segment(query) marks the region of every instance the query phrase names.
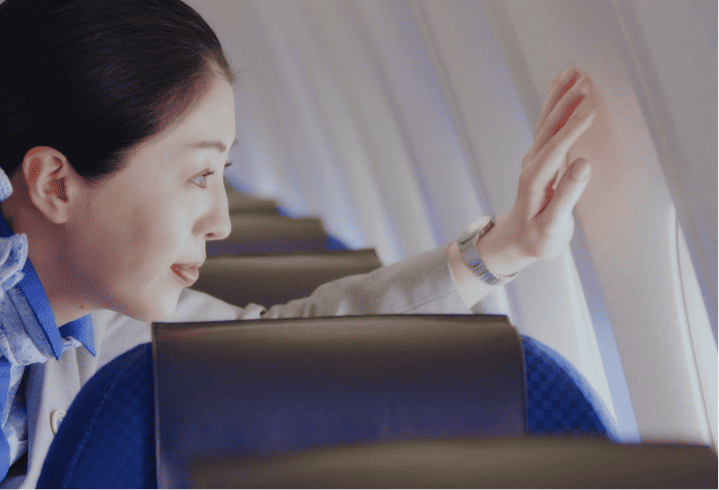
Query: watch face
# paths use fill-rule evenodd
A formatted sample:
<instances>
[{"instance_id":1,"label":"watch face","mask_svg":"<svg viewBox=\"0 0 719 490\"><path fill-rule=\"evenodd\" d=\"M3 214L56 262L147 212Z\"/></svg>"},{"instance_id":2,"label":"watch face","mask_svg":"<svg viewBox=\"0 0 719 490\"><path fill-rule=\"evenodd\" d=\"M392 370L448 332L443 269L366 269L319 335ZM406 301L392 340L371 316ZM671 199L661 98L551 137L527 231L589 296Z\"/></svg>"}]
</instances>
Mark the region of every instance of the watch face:
<instances>
[{"instance_id":1,"label":"watch face","mask_svg":"<svg viewBox=\"0 0 719 490\"><path fill-rule=\"evenodd\" d=\"M460 244L464 244L468 241L469 241L476 235L476 231L472 231L470 232L466 232L457 239L457 240Z\"/></svg>"},{"instance_id":2,"label":"watch face","mask_svg":"<svg viewBox=\"0 0 719 490\"><path fill-rule=\"evenodd\" d=\"M484 216L476 221L470 226L468 231L461 235L457 240L461 244L467 243L468 241L472 240L476 242L476 240L487 232L493 225L493 220L492 216Z\"/></svg>"},{"instance_id":3,"label":"watch face","mask_svg":"<svg viewBox=\"0 0 719 490\"><path fill-rule=\"evenodd\" d=\"M489 215L486 220L484 222L480 229L480 235L483 235L492 228L493 224L493 218Z\"/></svg>"},{"instance_id":4,"label":"watch face","mask_svg":"<svg viewBox=\"0 0 719 490\"><path fill-rule=\"evenodd\" d=\"M473 231L481 230L483 228L491 221L492 217L488 215L485 215L478 219L470 225L467 229Z\"/></svg>"}]
</instances>

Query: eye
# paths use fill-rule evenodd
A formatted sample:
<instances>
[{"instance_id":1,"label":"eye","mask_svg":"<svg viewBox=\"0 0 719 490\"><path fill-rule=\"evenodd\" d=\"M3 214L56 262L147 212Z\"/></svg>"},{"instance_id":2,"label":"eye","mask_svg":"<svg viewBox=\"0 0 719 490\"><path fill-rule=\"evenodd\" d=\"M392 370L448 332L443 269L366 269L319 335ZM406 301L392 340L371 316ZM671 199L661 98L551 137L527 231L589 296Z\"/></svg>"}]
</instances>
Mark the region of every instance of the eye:
<instances>
[{"instance_id":1,"label":"eye","mask_svg":"<svg viewBox=\"0 0 719 490\"><path fill-rule=\"evenodd\" d=\"M192 181L200 187L205 188L206 186L206 178L214 173L214 171L209 171L192 179Z\"/></svg>"},{"instance_id":2,"label":"eye","mask_svg":"<svg viewBox=\"0 0 719 490\"><path fill-rule=\"evenodd\" d=\"M192 179L193 182L197 185L202 188L206 188L206 181L207 177L215 173L214 171L208 171ZM233 164L233 162L227 162L224 167L225 168L226 168Z\"/></svg>"}]
</instances>

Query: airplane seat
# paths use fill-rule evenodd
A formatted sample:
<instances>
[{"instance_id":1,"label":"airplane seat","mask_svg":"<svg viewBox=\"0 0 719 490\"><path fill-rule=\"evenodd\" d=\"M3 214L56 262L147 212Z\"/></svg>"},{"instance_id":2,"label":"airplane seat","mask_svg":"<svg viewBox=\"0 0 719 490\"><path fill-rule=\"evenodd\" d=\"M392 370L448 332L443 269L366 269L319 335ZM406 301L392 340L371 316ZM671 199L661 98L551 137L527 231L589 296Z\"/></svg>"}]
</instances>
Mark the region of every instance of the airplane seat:
<instances>
[{"instance_id":1,"label":"airplane seat","mask_svg":"<svg viewBox=\"0 0 719 490\"><path fill-rule=\"evenodd\" d=\"M527 390L527 434L533 436L591 436L604 437L614 442L621 442L615 423L605 404L580 372L559 353L531 337L521 335L525 359Z\"/></svg>"},{"instance_id":2,"label":"airplane seat","mask_svg":"<svg viewBox=\"0 0 719 490\"><path fill-rule=\"evenodd\" d=\"M38 488L157 488L154 390L152 345L148 343L137 346L106 365L87 382L70 407L50 448L38 482ZM566 371L567 361L532 338L521 335L521 346L525 357L527 408L526 435L567 435L604 436L608 432L601 417L594 408L591 388L576 371L570 374ZM448 413L448 420L457 414Z\"/></svg>"},{"instance_id":3,"label":"airplane seat","mask_svg":"<svg viewBox=\"0 0 719 490\"><path fill-rule=\"evenodd\" d=\"M50 447L36 488L157 488L155 454L155 420L152 345L146 342L119 356L99 370L83 387L69 408Z\"/></svg>"}]
</instances>

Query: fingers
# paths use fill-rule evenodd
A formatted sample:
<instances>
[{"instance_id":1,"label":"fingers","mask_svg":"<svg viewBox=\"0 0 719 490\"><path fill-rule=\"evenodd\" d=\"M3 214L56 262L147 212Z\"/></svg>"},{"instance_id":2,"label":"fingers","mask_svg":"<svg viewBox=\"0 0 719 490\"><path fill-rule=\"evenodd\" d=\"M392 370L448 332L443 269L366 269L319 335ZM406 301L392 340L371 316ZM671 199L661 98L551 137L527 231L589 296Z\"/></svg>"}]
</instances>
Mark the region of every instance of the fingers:
<instances>
[{"instance_id":1,"label":"fingers","mask_svg":"<svg viewBox=\"0 0 719 490\"><path fill-rule=\"evenodd\" d=\"M551 138L564 126L575 110L586 96L590 93L591 87L589 80L585 79L578 79L572 87L567 90L561 100L555 105L537 134L533 147L534 154L538 153Z\"/></svg>"},{"instance_id":2,"label":"fingers","mask_svg":"<svg viewBox=\"0 0 719 490\"><path fill-rule=\"evenodd\" d=\"M540 181L547 182L557 171L561 165L565 162L567 153L576 140L591 126L597 111L589 107L585 107L573 114L552 140L542 149L537 157L537 160L544 163L537 170Z\"/></svg>"},{"instance_id":3,"label":"fingers","mask_svg":"<svg viewBox=\"0 0 719 490\"><path fill-rule=\"evenodd\" d=\"M567 153L576 140L590 127L596 115L596 110L590 107L584 107L572 115L567 122L558 132L544 147L536 157L536 161L541 163L527 174L529 207L527 211L531 216L535 216L543 207L546 194L547 184L557 172L566 159Z\"/></svg>"},{"instance_id":4,"label":"fingers","mask_svg":"<svg viewBox=\"0 0 719 490\"><path fill-rule=\"evenodd\" d=\"M541 219L544 225L550 227L554 224L559 223L570 215L572 211L582 194L588 183L591 171L582 178L582 174L585 169L592 170L586 159L577 159L559 182L550 202L541 214Z\"/></svg>"},{"instance_id":5,"label":"fingers","mask_svg":"<svg viewBox=\"0 0 719 490\"><path fill-rule=\"evenodd\" d=\"M554 77L553 81L543 107L535 132L536 135L541 128L549 114L557 103L577 79L582 77L583 73L573 66L562 74Z\"/></svg>"}]
</instances>

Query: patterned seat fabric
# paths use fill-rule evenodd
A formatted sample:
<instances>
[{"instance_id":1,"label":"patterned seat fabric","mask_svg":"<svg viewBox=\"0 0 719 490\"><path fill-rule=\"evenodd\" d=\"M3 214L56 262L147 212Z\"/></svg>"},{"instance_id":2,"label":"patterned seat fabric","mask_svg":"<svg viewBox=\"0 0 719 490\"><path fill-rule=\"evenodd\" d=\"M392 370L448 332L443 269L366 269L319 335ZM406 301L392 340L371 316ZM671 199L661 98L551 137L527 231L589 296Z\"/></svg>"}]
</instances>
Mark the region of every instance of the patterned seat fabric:
<instances>
[{"instance_id":1,"label":"patterned seat fabric","mask_svg":"<svg viewBox=\"0 0 719 490\"><path fill-rule=\"evenodd\" d=\"M121 355L98 371L84 386L68 410L47 455L38 483L37 488L157 488L155 454L155 423L152 345L147 342Z\"/></svg>"},{"instance_id":2,"label":"patterned seat fabric","mask_svg":"<svg viewBox=\"0 0 719 490\"><path fill-rule=\"evenodd\" d=\"M48 453L38 484L38 488L156 488L154 388L151 344L143 344L120 356L104 367L85 385L71 406ZM527 427L529 436L589 436L612 437L608 425L607 412L599 398L583 377L562 356L530 337L522 336L527 378Z\"/></svg>"},{"instance_id":3,"label":"patterned seat fabric","mask_svg":"<svg viewBox=\"0 0 719 490\"><path fill-rule=\"evenodd\" d=\"M527 388L527 433L532 436L596 436L614 439L610 428L612 423L602 401L578 371L559 354L543 344L527 336L521 336L524 351Z\"/></svg>"}]
</instances>

